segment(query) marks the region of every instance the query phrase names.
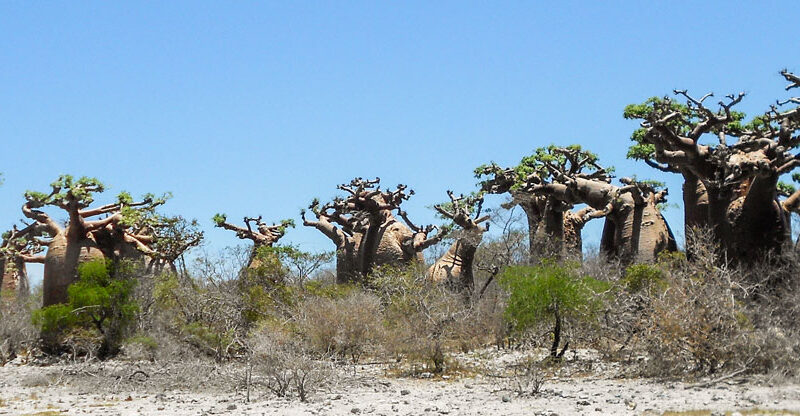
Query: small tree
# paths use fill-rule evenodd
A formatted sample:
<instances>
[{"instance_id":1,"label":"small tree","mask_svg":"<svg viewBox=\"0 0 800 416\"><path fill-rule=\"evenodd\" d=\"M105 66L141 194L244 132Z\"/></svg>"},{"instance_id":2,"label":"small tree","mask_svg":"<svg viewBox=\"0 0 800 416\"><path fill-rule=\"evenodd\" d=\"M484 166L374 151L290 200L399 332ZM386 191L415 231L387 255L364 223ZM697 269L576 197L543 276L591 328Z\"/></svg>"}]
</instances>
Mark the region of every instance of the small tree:
<instances>
[{"instance_id":1,"label":"small tree","mask_svg":"<svg viewBox=\"0 0 800 416\"><path fill-rule=\"evenodd\" d=\"M559 352L559 346L561 342L563 321L567 319L579 319L586 318L594 314L602 304L599 294L605 291L609 285L590 277L580 277L571 265L560 265L550 261L546 261L536 266L513 266L505 270L500 277L499 282L509 293L505 315L516 331L522 332L532 327L543 319L552 319L554 324L553 331L553 341L550 351L552 359L561 359L570 342L566 341Z\"/></svg>"},{"instance_id":2,"label":"small tree","mask_svg":"<svg viewBox=\"0 0 800 416\"><path fill-rule=\"evenodd\" d=\"M68 304L58 304L45 307L34 312L33 321L42 331L46 342L55 343L60 342L60 336L70 329L83 329L97 331L101 340L98 352L100 359L112 356L119 352L120 343L131 323L133 323L138 306L132 298L132 294L135 282L127 262L113 263L109 261L97 260L79 265L78 270L79 279L68 288Z\"/></svg>"}]
</instances>

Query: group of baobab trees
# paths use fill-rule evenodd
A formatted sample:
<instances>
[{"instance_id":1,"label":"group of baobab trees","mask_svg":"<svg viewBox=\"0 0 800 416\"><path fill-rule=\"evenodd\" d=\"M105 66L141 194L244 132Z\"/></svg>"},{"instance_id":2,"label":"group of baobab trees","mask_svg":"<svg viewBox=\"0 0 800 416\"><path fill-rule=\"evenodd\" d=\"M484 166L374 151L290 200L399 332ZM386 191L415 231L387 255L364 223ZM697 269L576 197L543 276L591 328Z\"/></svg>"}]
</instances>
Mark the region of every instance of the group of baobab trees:
<instances>
[{"instance_id":1,"label":"group of baobab trees","mask_svg":"<svg viewBox=\"0 0 800 416\"><path fill-rule=\"evenodd\" d=\"M467 197L447 191L450 201L434 207L450 224L443 226L415 224L400 205L415 193L402 184L393 189L381 189L380 180L355 179L337 187L344 194L324 204L316 199L300 215L303 226L314 227L331 240L336 251L336 274L338 283L359 282L377 267L418 265L424 263L423 251L449 237L453 240L447 252L427 269L427 277L458 290L470 292L474 285L473 261L484 233L488 230L488 216L481 214L484 194L509 194L509 205L519 205L527 217L531 258L556 257L579 258L582 250L581 229L591 219L604 218L600 252L626 263L653 261L660 252L678 250L673 233L659 210L668 193L659 182L623 177L613 184L612 169L602 166L595 155L577 146L552 146L537 149L514 167L502 167L493 163L475 169L480 189ZM706 104L712 93L697 99L684 90L674 90L675 97L654 97L625 109L625 118L641 120L627 157L640 160L659 171L681 174L686 236L696 227L707 228L730 262L748 264L760 259L769 252L779 253L791 247L791 212L800 212L800 192L778 180L800 164L800 154L791 153L800 143L800 106L784 109L789 104L800 105L800 97L776 101L765 113L745 122L745 115L732 109L745 94L729 95L712 110ZM65 302L69 285L77 279L77 264L92 259L142 259L151 271L177 270L176 262L186 250L199 244L204 236L196 222L160 214L155 210L167 200L148 195L138 202L123 192L114 203L92 208L93 194L103 191L103 185L93 178L74 179L66 174L53 183L50 193L26 192L22 212L29 221L4 233L0 250L3 273L2 293L27 290L25 262L44 263L44 305ZM229 223L223 214L214 216L214 224L254 243L246 268L258 268L258 249L274 245L295 222L289 219L270 226L258 218L244 218L244 227ZM48 206L60 208L68 213L67 224L60 224L41 209ZM785 70L780 73L789 83L785 90L800 88L800 78Z\"/></svg>"}]
</instances>

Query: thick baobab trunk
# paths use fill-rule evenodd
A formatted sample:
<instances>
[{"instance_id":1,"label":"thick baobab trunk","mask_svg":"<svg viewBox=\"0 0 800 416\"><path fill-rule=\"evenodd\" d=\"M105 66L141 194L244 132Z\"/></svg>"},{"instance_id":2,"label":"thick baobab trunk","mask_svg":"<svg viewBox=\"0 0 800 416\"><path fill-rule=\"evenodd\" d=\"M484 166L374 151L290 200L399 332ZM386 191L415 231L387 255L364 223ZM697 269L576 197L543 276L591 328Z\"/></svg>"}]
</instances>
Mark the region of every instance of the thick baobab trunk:
<instances>
[{"instance_id":1,"label":"thick baobab trunk","mask_svg":"<svg viewBox=\"0 0 800 416\"><path fill-rule=\"evenodd\" d=\"M780 252L784 245L791 242L791 228L783 207L776 199L776 193L777 177L756 176L750 185L744 189L745 195L738 198L729 205L727 213L728 234L730 238L726 246L730 258L750 262L762 258L766 251Z\"/></svg>"},{"instance_id":2,"label":"thick baobab trunk","mask_svg":"<svg viewBox=\"0 0 800 416\"><path fill-rule=\"evenodd\" d=\"M563 216L563 241L564 251L567 256L578 260L582 260L582 237L581 233L586 221L577 213L570 211L566 211Z\"/></svg>"},{"instance_id":3,"label":"thick baobab trunk","mask_svg":"<svg viewBox=\"0 0 800 416\"><path fill-rule=\"evenodd\" d=\"M344 232L343 237L341 241L333 240L337 244L336 251L336 280L337 284L348 284L361 282L363 276L360 271L359 252L361 242L363 238L362 234L356 233L351 236L344 237Z\"/></svg>"},{"instance_id":4,"label":"thick baobab trunk","mask_svg":"<svg viewBox=\"0 0 800 416\"><path fill-rule=\"evenodd\" d=\"M541 202L545 198L537 198L533 197L523 198L515 198L515 201L519 204L526 216L528 228L529 254L529 258L537 258L543 256L541 242L541 233L543 233L542 224L544 217L544 208Z\"/></svg>"},{"instance_id":5,"label":"thick baobab trunk","mask_svg":"<svg viewBox=\"0 0 800 416\"><path fill-rule=\"evenodd\" d=\"M577 211L568 211L564 212L563 222L564 226L563 238L564 254L569 258L577 260L582 260L582 231L587 222L593 218L599 218L593 215L596 211L590 207L586 207Z\"/></svg>"},{"instance_id":6,"label":"thick baobab trunk","mask_svg":"<svg viewBox=\"0 0 800 416\"><path fill-rule=\"evenodd\" d=\"M339 284L344 284L353 283L361 281L361 273L359 272L358 249L358 243L352 243L347 246L341 248L337 248L336 253L336 282Z\"/></svg>"},{"instance_id":7,"label":"thick baobab trunk","mask_svg":"<svg viewBox=\"0 0 800 416\"><path fill-rule=\"evenodd\" d=\"M652 195L646 199L646 205L634 207L634 221L633 223L636 247L636 262L642 262L652 261L656 259L658 254L664 251L677 251L677 245L673 234L668 224L657 207L657 204Z\"/></svg>"},{"instance_id":8,"label":"thick baobab trunk","mask_svg":"<svg viewBox=\"0 0 800 416\"><path fill-rule=\"evenodd\" d=\"M582 260L582 230L589 219L588 214L596 211L590 207L575 211L559 207L558 201L549 201L547 206L544 217L537 234L539 256L546 257L565 258L575 260Z\"/></svg>"},{"instance_id":9,"label":"thick baobab trunk","mask_svg":"<svg viewBox=\"0 0 800 416\"><path fill-rule=\"evenodd\" d=\"M658 209L657 204L652 196L646 197L644 204L635 204L633 198L627 194L620 197L620 206L615 208L613 212L607 216L601 243L601 251L607 255L616 256L626 263L635 262L641 263L654 261L662 251L677 251L677 244L665 219Z\"/></svg>"},{"instance_id":10,"label":"thick baobab trunk","mask_svg":"<svg viewBox=\"0 0 800 416\"><path fill-rule=\"evenodd\" d=\"M475 230L466 231L451 245L447 252L430 267L427 272L428 278L434 281L447 284L455 290L460 291L466 290L470 294L474 287L474 277L473 264L476 251L478 246L481 242L484 230L482 229L473 229Z\"/></svg>"},{"instance_id":11,"label":"thick baobab trunk","mask_svg":"<svg viewBox=\"0 0 800 416\"><path fill-rule=\"evenodd\" d=\"M401 267L416 264L424 264L423 252L412 249L407 242L413 240L414 234L411 229L397 220L389 211L378 213L377 218L369 223L378 225L370 226L364 236L359 248L359 256L361 260L360 271L364 276L368 275L374 268L386 265Z\"/></svg>"},{"instance_id":12,"label":"thick baobab trunk","mask_svg":"<svg viewBox=\"0 0 800 416\"><path fill-rule=\"evenodd\" d=\"M92 240L84 239L69 241L65 233L59 233L54 238L47 251L44 265L43 288L43 305L47 306L68 302L67 288L78 279L77 268L79 263L107 258Z\"/></svg>"},{"instance_id":13,"label":"thick baobab trunk","mask_svg":"<svg viewBox=\"0 0 800 416\"><path fill-rule=\"evenodd\" d=\"M0 283L0 297L4 300L15 300L27 297L30 293L29 282L27 274L25 261L21 258L17 258L12 260L8 260L0 259L0 268L3 272L2 279Z\"/></svg>"},{"instance_id":14,"label":"thick baobab trunk","mask_svg":"<svg viewBox=\"0 0 800 416\"><path fill-rule=\"evenodd\" d=\"M430 267L427 272L428 278L436 282L446 283L451 289L464 293L469 299L474 288L474 279L473 264L476 251L482 239L483 235L488 229L489 225L481 226L480 224L489 220L489 216L480 217L483 197L456 197L450 190L448 192L452 204L448 209L441 205L435 205L434 208L443 216L450 219L463 230L445 254ZM471 218L474 212L476 218Z\"/></svg>"},{"instance_id":15,"label":"thick baobab trunk","mask_svg":"<svg viewBox=\"0 0 800 416\"><path fill-rule=\"evenodd\" d=\"M540 231L537 235L538 255L546 257L561 257L563 253L565 236L564 212L556 208L557 201L550 199L547 203L544 212L542 224Z\"/></svg>"},{"instance_id":16,"label":"thick baobab trunk","mask_svg":"<svg viewBox=\"0 0 800 416\"><path fill-rule=\"evenodd\" d=\"M300 211L304 226L315 227L333 242L336 248L336 282L340 284L353 283L363 280L360 271L360 248L363 238L362 229L355 230L353 226L359 221L348 222L337 212L327 212L334 209L331 204L321 207L320 207L317 200L308 207L317 217L317 221L307 220L305 210Z\"/></svg>"},{"instance_id":17,"label":"thick baobab trunk","mask_svg":"<svg viewBox=\"0 0 800 416\"><path fill-rule=\"evenodd\" d=\"M696 176L689 172L683 173L684 179L682 187L683 194L685 234L688 235L692 232L692 228L704 228L709 226L709 201L708 194L704 185Z\"/></svg>"}]
</instances>

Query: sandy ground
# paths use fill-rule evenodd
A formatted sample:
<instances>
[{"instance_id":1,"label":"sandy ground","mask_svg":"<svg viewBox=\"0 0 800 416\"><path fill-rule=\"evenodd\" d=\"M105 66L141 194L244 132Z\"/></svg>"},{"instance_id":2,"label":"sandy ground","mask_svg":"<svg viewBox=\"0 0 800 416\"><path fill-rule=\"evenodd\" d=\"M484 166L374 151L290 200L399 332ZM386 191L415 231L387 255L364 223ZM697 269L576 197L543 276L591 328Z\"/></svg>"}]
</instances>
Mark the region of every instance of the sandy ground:
<instances>
[{"instance_id":1,"label":"sandy ground","mask_svg":"<svg viewBox=\"0 0 800 416\"><path fill-rule=\"evenodd\" d=\"M185 389L167 384L156 384L135 370L140 367L129 362L97 364L56 364L45 366L11 363L0 368L0 415L117 415L140 414L193 415L218 414L249 415L565 415L664 414L670 412L687 412L691 414L800 414L800 385L734 377L706 386L698 387L698 383L667 382L645 379L610 378L608 369L598 374L561 376L551 374L546 378L538 394L520 396L515 390L514 378L479 374L445 378L396 377L388 365L358 366L356 374L342 375L339 382L315 393L308 403L278 398L253 390L249 404L242 388L221 389L218 385L205 387L201 368L188 375L196 387ZM496 363L509 358L500 355L490 358ZM223 379L222 372L217 371L216 381Z\"/></svg>"}]
</instances>

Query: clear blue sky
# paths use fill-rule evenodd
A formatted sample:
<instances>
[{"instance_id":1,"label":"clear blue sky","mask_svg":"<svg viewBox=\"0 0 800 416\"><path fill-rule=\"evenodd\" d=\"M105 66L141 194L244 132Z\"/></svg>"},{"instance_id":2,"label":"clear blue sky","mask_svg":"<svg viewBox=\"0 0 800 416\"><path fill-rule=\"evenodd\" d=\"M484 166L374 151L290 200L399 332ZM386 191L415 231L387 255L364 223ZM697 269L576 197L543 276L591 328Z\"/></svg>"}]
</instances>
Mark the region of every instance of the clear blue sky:
<instances>
[{"instance_id":1,"label":"clear blue sky","mask_svg":"<svg viewBox=\"0 0 800 416\"><path fill-rule=\"evenodd\" d=\"M118 191L175 193L165 211L203 221L211 250L239 243L232 233L211 227L212 214L225 211L231 219L260 214L269 220L292 217L315 196L325 199L335 195L335 185L357 176L380 176L386 184L407 183L418 192L405 207L418 222L436 221L427 206L446 198L445 189L466 192L474 189L473 167L491 160L511 166L532 149L541 145L578 143L595 152L621 175L635 174L668 182L673 202L680 202L680 180L625 159L628 138L636 123L622 119L623 106L682 87L697 93L749 92L740 109L755 114L784 94L780 68L800 71L799 2L542 2L123 2L41 2L11 1L0 3L0 167L6 182L0 189L0 221L5 229L21 217L22 193L27 189L45 190L60 173L96 176L111 186L108 198ZM319 232L299 226L284 239L312 250L333 249ZM676 207L665 212L675 232L682 236L682 211ZM597 243L602 221L593 221L584 234L587 244Z\"/></svg>"}]
</instances>

